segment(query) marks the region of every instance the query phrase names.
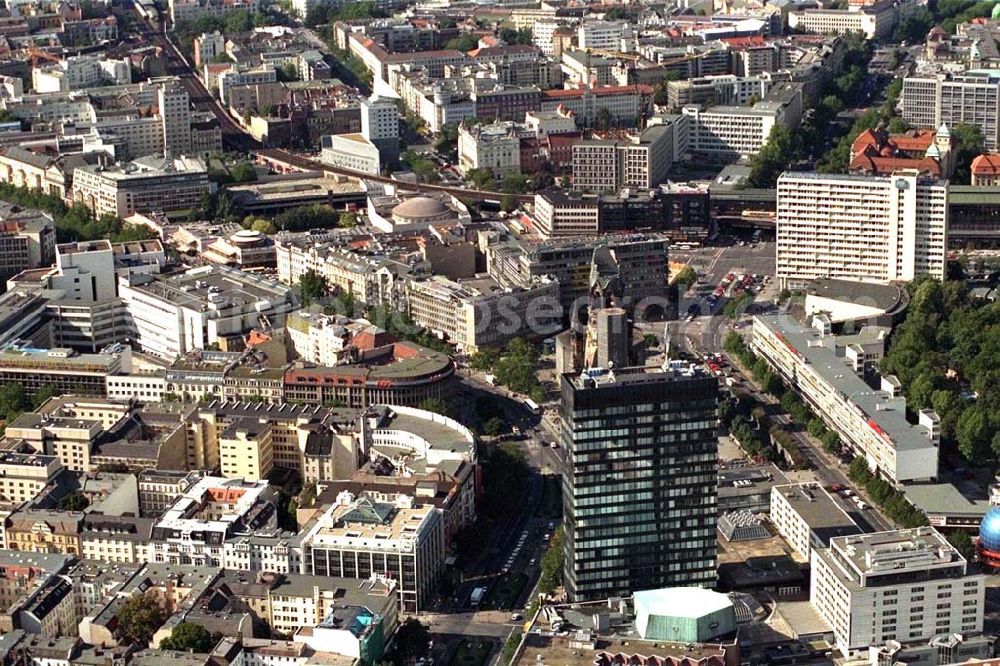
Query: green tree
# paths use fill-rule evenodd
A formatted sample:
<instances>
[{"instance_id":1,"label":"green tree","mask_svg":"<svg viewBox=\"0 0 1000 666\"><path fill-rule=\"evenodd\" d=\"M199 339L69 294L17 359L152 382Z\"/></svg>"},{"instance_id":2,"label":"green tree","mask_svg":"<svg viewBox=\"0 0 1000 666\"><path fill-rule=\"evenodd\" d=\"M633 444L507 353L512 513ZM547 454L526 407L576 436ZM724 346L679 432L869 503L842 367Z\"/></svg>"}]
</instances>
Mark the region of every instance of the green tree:
<instances>
[{"instance_id":1,"label":"green tree","mask_svg":"<svg viewBox=\"0 0 1000 666\"><path fill-rule=\"evenodd\" d=\"M491 170L484 168L476 168L467 172L466 177L473 185L476 189L483 190L490 190L494 185L494 178Z\"/></svg>"},{"instance_id":2,"label":"green tree","mask_svg":"<svg viewBox=\"0 0 1000 666\"><path fill-rule=\"evenodd\" d=\"M561 526L554 535L541 561L541 569L538 588L541 593L550 594L562 583L564 560L564 543L565 535Z\"/></svg>"},{"instance_id":3,"label":"green tree","mask_svg":"<svg viewBox=\"0 0 1000 666\"><path fill-rule=\"evenodd\" d=\"M971 163L973 159L984 151L984 141L981 129L977 126L966 123L959 123L951 130L953 146L956 151L956 166L953 181L959 183L971 183Z\"/></svg>"},{"instance_id":4,"label":"green tree","mask_svg":"<svg viewBox=\"0 0 1000 666\"><path fill-rule=\"evenodd\" d=\"M643 338L644 344L648 349L657 348L660 343L659 338L654 334L644 334Z\"/></svg>"},{"instance_id":5,"label":"green tree","mask_svg":"<svg viewBox=\"0 0 1000 666\"><path fill-rule=\"evenodd\" d=\"M0 418L6 421L12 420L22 412L28 410L31 406L26 393L22 385L14 383L8 383L0 387Z\"/></svg>"},{"instance_id":6,"label":"green tree","mask_svg":"<svg viewBox=\"0 0 1000 666\"><path fill-rule=\"evenodd\" d=\"M486 435L494 437L498 436L504 432L507 428L504 420L497 416L493 416L484 425L483 431Z\"/></svg>"},{"instance_id":7,"label":"green tree","mask_svg":"<svg viewBox=\"0 0 1000 666\"><path fill-rule=\"evenodd\" d=\"M778 177L799 155L801 147L798 136L787 126L783 124L776 124L770 132L767 143L750 160L751 169L749 179L750 184L754 187L767 189L774 188Z\"/></svg>"},{"instance_id":8,"label":"green tree","mask_svg":"<svg viewBox=\"0 0 1000 666\"><path fill-rule=\"evenodd\" d=\"M210 653L218 641L201 625L188 622L181 622L172 629L170 636L160 641L160 649L182 651L186 652L190 650L195 653L203 654Z\"/></svg>"},{"instance_id":9,"label":"green tree","mask_svg":"<svg viewBox=\"0 0 1000 666\"><path fill-rule=\"evenodd\" d=\"M966 409L959 418L956 427L956 436L959 449L963 456L969 461L974 462L982 459L990 449L993 433L990 428L989 420L980 405L975 405Z\"/></svg>"},{"instance_id":10,"label":"green tree","mask_svg":"<svg viewBox=\"0 0 1000 666\"><path fill-rule=\"evenodd\" d=\"M685 265L678 273L673 280L674 283L689 286L697 281L698 275L694 268L689 265Z\"/></svg>"},{"instance_id":11,"label":"green tree","mask_svg":"<svg viewBox=\"0 0 1000 666\"><path fill-rule=\"evenodd\" d=\"M358 222L358 217L355 213L345 212L340 215L338 222L338 226L342 228L353 228L357 226Z\"/></svg>"},{"instance_id":12,"label":"green tree","mask_svg":"<svg viewBox=\"0 0 1000 666\"><path fill-rule=\"evenodd\" d=\"M596 130L605 131L611 128L613 123L613 118L608 108L602 107L597 113L595 117L595 122L594 126Z\"/></svg>"},{"instance_id":13,"label":"green tree","mask_svg":"<svg viewBox=\"0 0 1000 666\"><path fill-rule=\"evenodd\" d=\"M528 177L519 172L513 172L505 175L502 187L502 191L506 193L514 193L519 194L527 192L528 188Z\"/></svg>"},{"instance_id":14,"label":"green tree","mask_svg":"<svg viewBox=\"0 0 1000 666\"><path fill-rule=\"evenodd\" d=\"M253 231L257 231L266 235L272 235L277 233L277 229L273 222L263 219L258 219L253 221L251 228Z\"/></svg>"},{"instance_id":15,"label":"green tree","mask_svg":"<svg viewBox=\"0 0 1000 666\"><path fill-rule=\"evenodd\" d=\"M234 181L239 183L248 182L253 182L258 180L258 175L256 170L251 163L241 162L232 167L230 172Z\"/></svg>"},{"instance_id":16,"label":"green tree","mask_svg":"<svg viewBox=\"0 0 1000 666\"><path fill-rule=\"evenodd\" d=\"M478 47L479 42L478 37L468 33L465 33L447 42L445 46L446 48L460 51L464 53L474 50Z\"/></svg>"},{"instance_id":17,"label":"green tree","mask_svg":"<svg viewBox=\"0 0 1000 666\"><path fill-rule=\"evenodd\" d=\"M61 510L68 511L83 511L91 504L86 495L80 492L72 492L62 497L59 501L58 505Z\"/></svg>"},{"instance_id":18,"label":"green tree","mask_svg":"<svg viewBox=\"0 0 1000 666\"><path fill-rule=\"evenodd\" d=\"M426 398L419 404L419 408L423 410L437 413L446 416L451 417L453 412L451 403L439 397L435 397L433 398Z\"/></svg>"},{"instance_id":19,"label":"green tree","mask_svg":"<svg viewBox=\"0 0 1000 666\"><path fill-rule=\"evenodd\" d=\"M395 649L399 657L406 663L412 663L416 660L427 655L430 648L430 639L427 627L414 618L410 617L400 624L395 635Z\"/></svg>"},{"instance_id":20,"label":"green tree","mask_svg":"<svg viewBox=\"0 0 1000 666\"><path fill-rule=\"evenodd\" d=\"M312 268L303 273L299 281L299 289L300 295L303 305L307 306L313 302L325 296L327 292L327 283L326 278L316 272Z\"/></svg>"},{"instance_id":21,"label":"green tree","mask_svg":"<svg viewBox=\"0 0 1000 666\"><path fill-rule=\"evenodd\" d=\"M130 642L142 647L146 647L157 630L163 625L167 618L167 613L154 593L148 592L144 594L137 594L128 598L119 606L117 614L118 627L125 642Z\"/></svg>"},{"instance_id":22,"label":"green tree","mask_svg":"<svg viewBox=\"0 0 1000 666\"><path fill-rule=\"evenodd\" d=\"M952 546L964 557L969 561L973 561L975 554L975 548L971 538L968 533L961 529L959 529L949 534L947 537Z\"/></svg>"}]
</instances>

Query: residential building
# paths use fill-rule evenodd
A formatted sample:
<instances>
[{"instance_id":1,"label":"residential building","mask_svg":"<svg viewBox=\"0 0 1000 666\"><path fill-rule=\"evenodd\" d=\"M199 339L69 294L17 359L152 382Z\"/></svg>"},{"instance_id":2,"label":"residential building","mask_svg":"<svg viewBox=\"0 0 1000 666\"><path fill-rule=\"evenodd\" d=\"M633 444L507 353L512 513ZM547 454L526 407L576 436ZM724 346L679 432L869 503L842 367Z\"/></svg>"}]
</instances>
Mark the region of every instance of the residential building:
<instances>
[{"instance_id":1,"label":"residential building","mask_svg":"<svg viewBox=\"0 0 1000 666\"><path fill-rule=\"evenodd\" d=\"M443 522L440 511L432 506L417 504L413 498L399 497L394 505L363 497L355 498L350 492L341 492L332 506L302 529L303 572L323 577L328 576L366 580L377 574L396 581L401 612L419 613L436 593L445 558Z\"/></svg>"},{"instance_id":2,"label":"residential building","mask_svg":"<svg viewBox=\"0 0 1000 666\"><path fill-rule=\"evenodd\" d=\"M832 538L829 548L813 550L811 559L812 575L810 602L820 617L832 627L836 646L844 656L867 653L870 645L880 645L890 640L905 643L928 640L942 634L976 634L982 631L985 600L985 580L983 576L969 574L965 558L933 527L918 528Z\"/></svg>"},{"instance_id":3,"label":"residential building","mask_svg":"<svg viewBox=\"0 0 1000 666\"><path fill-rule=\"evenodd\" d=\"M219 568L223 566L223 552L226 539L237 534L251 534L258 530L276 527L277 511L270 498L270 491L266 481L248 481L206 476L198 481L170 504L153 526L149 548L151 562Z\"/></svg>"},{"instance_id":4,"label":"residential building","mask_svg":"<svg viewBox=\"0 0 1000 666\"><path fill-rule=\"evenodd\" d=\"M459 127L458 144L459 159L457 167L461 173L465 174L474 169L489 169L496 178L501 178L509 173L521 173L521 137L527 133L519 130L517 126L511 122L468 126L464 123Z\"/></svg>"},{"instance_id":5,"label":"residential building","mask_svg":"<svg viewBox=\"0 0 1000 666\"><path fill-rule=\"evenodd\" d=\"M609 121L618 126L634 127L640 117L644 117L652 108L653 87L646 85L638 84L622 86L591 86L574 89L552 89L543 91L541 95L540 108L543 112L557 111L562 107L565 111L573 114L579 127L584 128L594 128L597 118L606 110Z\"/></svg>"},{"instance_id":6,"label":"residential building","mask_svg":"<svg viewBox=\"0 0 1000 666\"><path fill-rule=\"evenodd\" d=\"M907 281L924 274L943 279L945 274L948 215L948 187L946 181L926 179L916 170L902 170L887 177L786 172L778 179L777 206L777 278L783 287L795 288L812 279L825 277L874 282Z\"/></svg>"},{"instance_id":7,"label":"residential building","mask_svg":"<svg viewBox=\"0 0 1000 666\"><path fill-rule=\"evenodd\" d=\"M592 601L653 588L676 586L714 587L716 580L716 467L717 463L716 412L718 389L716 380L694 368L675 366L663 369L631 368L596 369L561 376L561 433L568 465L563 480L565 546L564 585L572 601ZM598 458L615 461L597 466L590 461Z\"/></svg>"},{"instance_id":8,"label":"residential building","mask_svg":"<svg viewBox=\"0 0 1000 666\"><path fill-rule=\"evenodd\" d=\"M212 190L204 163L198 159L178 155L170 157L149 156L127 163L111 167L95 166L80 167L74 171L72 200L85 205L98 216L107 215L123 218L137 212L175 212L199 208L205 195ZM172 94L170 104L175 104Z\"/></svg>"},{"instance_id":9,"label":"residential building","mask_svg":"<svg viewBox=\"0 0 1000 666\"><path fill-rule=\"evenodd\" d=\"M982 133L985 148L991 151L1000 149L1000 74L993 70L968 70L961 74L933 73L919 73L904 78L900 100L901 116L912 126L923 128L937 128L944 124L952 128L961 123L970 124L979 128Z\"/></svg>"},{"instance_id":10,"label":"residential building","mask_svg":"<svg viewBox=\"0 0 1000 666\"><path fill-rule=\"evenodd\" d=\"M885 344L885 330L875 330L873 335L864 329L856 335L836 337L830 334L828 320L821 315L812 317L813 326L805 326L788 315L754 316L751 341L753 349L767 361L778 375L787 381L824 422L838 433L844 443L869 462L870 467L896 485L909 481L930 480L937 478L940 431L939 419L932 410L920 410L916 426L908 421L905 398L894 377L882 377L881 390L873 390L863 378L872 361L880 357Z\"/></svg>"}]
</instances>

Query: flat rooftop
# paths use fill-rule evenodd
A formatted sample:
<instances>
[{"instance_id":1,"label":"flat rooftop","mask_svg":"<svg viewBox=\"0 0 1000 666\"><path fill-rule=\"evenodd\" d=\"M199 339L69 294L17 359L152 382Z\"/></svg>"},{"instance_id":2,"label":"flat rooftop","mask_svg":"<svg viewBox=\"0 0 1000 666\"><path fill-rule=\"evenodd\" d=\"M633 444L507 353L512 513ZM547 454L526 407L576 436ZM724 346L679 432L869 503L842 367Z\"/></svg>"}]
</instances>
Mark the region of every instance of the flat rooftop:
<instances>
[{"instance_id":1,"label":"flat rooftop","mask_svg":"<svg viewBox=\"0 0 1000 666\"><path fill-rule=\"evenodd\" d=\"M919 569L951 563L964 562L963 558L944 536L931 527L916 528L834 538L831 543L832 548L845 557L858 572L872 574L882 574L904 569Z\"/></svg>"},{"instance_id":2,"label":"flat rooftop","mask_svg":"<svg viewBox=\"0 0 1000 666\"><path fill-rule=\"evenodd\" d=\"M391 407L381 407L382 412L379 420L378 429L401 431L413 434L428 443L430 448L454 452L467 452L471 454L475 446L475 442L472 432L460 424L449 419L450 423L437 415L433 418L425 418L421 416L405 413Z\"/></svg>"},{"instance_id":3,"label":"flat rooftop","mask_svg":"<svg viewBox=\"0 0 1000 666\"><path fill-rule=\"evenodd\" d=\"M884 285L855 281L836 279L823 278L812 281L806 290L808 294L823 298L854 303L878 308L887 312L893 312L908 303L908 296L906 291L903 287L895 285Z\"/></svg>"},{"instance_id":4,"label":"flat rooftop","mask_svg":"<svg viewBox=\"0 0 1000 666\"><path fill-rule=\"evenodd\" d=\"M212 308L251 307L262 301L291 301L291 288L264 277L225 267L213 265L207 269L202 268L194 269L182 274L169 276L138 275L132 283L132 288L148 293L172 303L192 310L205 311Z\"/></svg>"},{"instance_id":5,"label":"flat rooftop","mask_svg":"<svg viewBox=\"0 0 1000 666\"><path fill-rule=\"evenodd\" d=\"M819 484L793 484L771 488L773 493L780 493L794 510L798 513L816 535L828 546L832 538L864 533L863 531L832 497Z\"/></svg>"},{"instance_id":6,"label":"flat rooftop","mask_svg":"<svg viewBox=\"0 0 1000 666\"><path fill-rule=\"evenodd\" d=\"M836 389L845 400L849 400L863 412L870 424L876 424L892 442L897 452L934 450L936 455L936 447L927 437L924 429L907 421L904 410L887 408L891 398L887 392L871 388L847 363L846 359L838 354L840 347L835 348L837 337L830 335L822 336L817 329L805 326L787 314L772 315L757 315L754 320L778 336L822 377L824 381Z\"/></svg>"}]
</instances>

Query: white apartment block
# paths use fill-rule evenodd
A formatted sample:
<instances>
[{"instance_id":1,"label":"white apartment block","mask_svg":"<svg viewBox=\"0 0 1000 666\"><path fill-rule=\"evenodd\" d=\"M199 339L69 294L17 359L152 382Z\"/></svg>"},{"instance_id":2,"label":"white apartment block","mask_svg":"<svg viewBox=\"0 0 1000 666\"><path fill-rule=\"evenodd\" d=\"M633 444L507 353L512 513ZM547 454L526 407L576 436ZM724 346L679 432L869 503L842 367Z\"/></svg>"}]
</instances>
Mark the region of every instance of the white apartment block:
<instances>
[{"instance_id":1,"label":"white apartment block","mask_svg":"<svg viewBox=\"0 0 1000 666\"><path fill-rule=\"evenodd\" d=\"M234 64L230 70L220 73L218 79L219 97L224 104L228 104L228 93L234 87L271 83L277 82L277 74L274 65L261 65L252 69L241 70Z\"/></svg>"},{"instance_id":2,"label":"white apartment block","mask_svg":"<svg viewBox=\"0 0 1000 666\"><path fill-rule=\"evenodd\" d=\"M111 60L95 55L80 55L66 58L52 64L36 67L32 71L32 86L35 93L68 92L90 87L126 84L131 82L130 66L128 60Z\"/></svg>"},{"instance_id":3,"label":"white apartment block","mask_svg":"<svg viewBox=\"0 0 1000 666\"><path fill-rule=\"evenodd\" d=\"M883 390L873 390L863 379L864 359L854 362L848 357L850 346L844 349L833 336L817 327L804 326L788 315L760 315L753 318L751 345L754 351L765 359L777 373L790 384L825 423L839 434L844 443L866 459L871 468L892 483L933 480L937 478L940 432L938 417L932 410L921 410L917 424L911 424L906 417L906 399L892 382L883 380Z\"/></svg>"},{"instance_id":4,"label":"white apartment block","mask_svg":"<svg viewBox=\"0 0 1000 666\"><path fill-rule=\"evenodd\" d=\"M835 537L857 534L863 532L850 517L819 483L804 483L772 486L769 517L776 530L805 561L809 561L813 549L829 547L830 540Z\"/></svg>"},{"instance_id":5,"label":"white apartment block","mask_svg":"<svg viewBox=\"0 0 1000 666\"><path fill-rule=\"evenodd\" d=\"M16 505L31 500L49 484L64 467L58 457L49 455L21 453L13 451L1 451L0 456L0 498Z\"/></svg>"},{"instance_id":6,"label":"white apartment block","mask_svg":"<svg viewBox=\"0 0 1000 666\"><path fill-rule=\"evenodd\" d=\"M540 20L531 24L532 36L532 43L540 49L545 56L552 56L554 53L554 45L553 40L555 32L559 28L559 23L553 20Z\"/></svg>"},{"instance_id":7,"label":"white apartment block","mask_svg":"<svg viewBox=\"0 0 1000 666\"><path fill-rule=\"evenodd\" d=\"M796 289L815 278L824 277L873 282L910 281L922 273L941 279L945 276L948 217L948 181L923 179L916 170L901 170L888 177L785 172L778 180L776 228L777 276L782 286Z\"/></svg>"},{"instance_id":8,"label":"white apartment block","mask_svg":"<svg viewBox=\"0 0 1000 666\"><path fill-rule=\"evenodd\" d=\"M459 163L458 168L461 173L465 174L474 169L489 169L497 178L510 173L517 173L521 171L520 156L520 137L513 123L498 123L494 125L467 127L463 124L459 129L458 144Z\"/></svg>"},{"instance_id":9,"label":"white apartment block","mask_svg":"<svg viewBox=\"0 0 1000 666\"><path fill-rule=\"evenodd\" d=\"M894 21L888 20L884 13L858 10L820 9L805 9L788 13L788 23L789 27L805 32L824 34L834 34L841 35L851 33L861 33L869 40L882 36L892 29Z\"/></svg>"},{"instance_id":10,"label":"white apartment block","mask_svg":"<svg viewBox=\"0 0 1000 666\"><path fill-rule=\"evenodd\" d=\"M961 122L980 127L986 148L992 151L1000 148L1000 74L991 70L979 70L953 76L943 74L910 76L904 79L900 103L903 118L913 126L939 128L943 123L952 128Z\"/></svg>"},{"instance_id":11,"label":"white apartment block","mask_svg":"<svg viewBox=\"0 0 1000 666\"><path fill-rule=\"evenodd\" d=\"M378 148L360 133L350 133L352 134L326 135L321 137L321 151L320 160L329 165L358 171L377 176L380 172L380 154Z\"/></svg>"},{"instance_id":12,"label":"white apartment block","mask_svg":"<svg viewBox=\"0 0 1000 666\"><path fill-rule=\"evenodd\" d=\"M256 11L259 5L258 0L169 0L168 7L171 22L175 25L182 22L192 22L202 15L223 16L231 12L243 10L252 13Z\"/></svg>"},{"instance_id":13,"label":"white apartment block","mask_svg":"<svg viewBox=\"0 0 1000 666\"><path fill-rule=\"evenodd\" d=\"M399 275L408 272L408 266L392 259L367 257L335 245L318 245L311 238L293 239L287 240L277 239L276 246L277 277L282 284L296 285L306 271L313 270L325 278L329 287L352 295L360 301L370 306L395 303L395 284Z\"/></svg>"},{"instance_id":14,"label":"white apartment block","mask_svg":"<svg viewBox=\"0 0 1000 666\"><path fill-rule=\"evenodd\" d=\"M162 124L163 150L166 156L179 157L190 153L192 146L190 103L188 92L179 81L169 81L160 85L157 91L157 101L160 121Z\"/></svg>"},{"instance_id":15,"label":"white apartment block","mask_svg":"<svg viewBox=\"0 0 1000 666\"><path fill-rule=\"evenodd\" d=\"M844 656L867 656L869 645L881 645L888 641L907 643L925 641L942 634L975 634L982 631L985 599L984 576L967 574L967 561L932 527L920 528L833 538L828 549L814 549L811 558L812 574L810 602L818 614L832 627L836 646Z\"/></svg>"},{"instance_id":16,"label":"white apartment block","mask_svg":"<svg viewBox=\"0 0 1000 666\"><path fill-rule=\"evenodd\" d=\"M598 197L572 197L557 192L536 194L534 204L534 221L537 232L546 239L556 236L570 237L585 236L595 236L599 233L600 209Z\"/></svg>"},{"instance_id":17,"label":"white apartment block","mask_svg":"<svg viewBox=\"0 0 1000 666\"><path fill-rule=\"evenodd\" d=\"M577 33L579 49L588 50L622 51L626 52L634 50L632 30L627 21L609 21L589 20L581 23L578 28Z\"/></svg>"},{"instance_id":18,"label":"white apartment block","mask_svg":"<svg viewBox=\"0 0 1000 666\"><path fill-rule=\"evenodd\" d=\"M604 192L626 187L648 189L656 187L665 181L675 159L675 137L680 123L651 125L639 135L619 141L607 140L592 140L579 142L573 146L573 189L580 191Z\"/></svg>"},{"instance_id":19,"label":"white apartment block","mask_svg":"<svg viewBox=\"0 0 1000 666\"><path fill-rule=\"evenodd\" d=\"M752 157L766 144L775 125L783 125L795 130L801 121L802 107L801 89L797 86L783 86L772 89L767 98L751 107L737 106L712 106L705 108L698 106L684 106L681 113L690 118L689 151L698 157L720 162L731 162Z\"/></svg>"}]
</instances>

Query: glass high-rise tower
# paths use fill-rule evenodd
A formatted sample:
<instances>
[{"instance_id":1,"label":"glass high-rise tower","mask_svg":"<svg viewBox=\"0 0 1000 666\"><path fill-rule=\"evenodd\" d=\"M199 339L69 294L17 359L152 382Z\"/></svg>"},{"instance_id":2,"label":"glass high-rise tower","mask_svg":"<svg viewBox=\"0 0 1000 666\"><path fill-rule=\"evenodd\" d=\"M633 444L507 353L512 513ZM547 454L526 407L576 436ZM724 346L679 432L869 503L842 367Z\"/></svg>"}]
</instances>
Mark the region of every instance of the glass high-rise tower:
<instances>
[{"instance_id":1,"label":"glass high-rise tower","mask_svg":"<svg viewBox=\"0 0 1000 666\"><path fill-rule=\"evenodd\" d=\"M627 595L635 591L670 586L712 586L716 583L717 416L718 380L686 367L669 369L645 368L600 369L562 375L561 386L562 437L567 459L563 483L565 544L564 580L570 599L578 602Z\"/></svg>"}]
</instances>

